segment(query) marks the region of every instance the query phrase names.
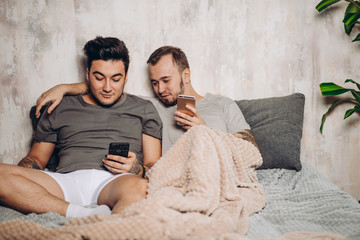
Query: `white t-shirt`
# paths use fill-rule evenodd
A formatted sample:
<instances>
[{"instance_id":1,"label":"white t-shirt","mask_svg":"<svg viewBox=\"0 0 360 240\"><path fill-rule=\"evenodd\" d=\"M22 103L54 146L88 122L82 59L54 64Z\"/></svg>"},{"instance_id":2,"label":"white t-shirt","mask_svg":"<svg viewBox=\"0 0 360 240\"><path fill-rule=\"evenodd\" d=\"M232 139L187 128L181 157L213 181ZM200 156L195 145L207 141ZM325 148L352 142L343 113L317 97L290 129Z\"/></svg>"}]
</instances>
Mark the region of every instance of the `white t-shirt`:
<instances>
[{"instance_id":1,"label":"white t-shirt","mask_svg":"<svg viewBox=\"0 0 360 240\"><path fill-rule=\"evenodd\" d=\"M214 95L207 93L200 101L196 102L196 109L209 127L233 134L241 130L250 128L237 104L231 99L226 97ZM143 97L145 98L153 103L159 114L163 124L162 141L162 154L166 153L169 148L181 137L185 130L178 126L177 125L174 119L174 113L177 109L177 106L171 106L169 107L163 104L158 98L150 97Z\"/></svg>"}]
</instances>

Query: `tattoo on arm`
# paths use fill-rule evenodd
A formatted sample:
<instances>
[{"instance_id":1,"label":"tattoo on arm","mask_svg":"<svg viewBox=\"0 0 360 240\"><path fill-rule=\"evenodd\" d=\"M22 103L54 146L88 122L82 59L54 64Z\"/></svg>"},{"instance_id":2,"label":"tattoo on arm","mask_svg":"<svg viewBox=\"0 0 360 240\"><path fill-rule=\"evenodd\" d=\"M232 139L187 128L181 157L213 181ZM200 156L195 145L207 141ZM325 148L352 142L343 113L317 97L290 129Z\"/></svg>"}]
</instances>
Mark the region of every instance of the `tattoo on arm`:
<instances>
[{"instance_id":1,"label":"tattoo on arm","mask_svg":"<svg viewBox=\"0 0 360 240\"><path fill-rule=\"evenodd\" d=\"M80 94L83 95L89 94L89 89L87 87L87 89L82 91Z\"/></svg>"},{"instance_id":2,"label":"tattoo on arm","mask_svg":"<svg viewBox=\"0 0 360 240\"><path fill-rule=\"evenodd\" d=\"M143 171L143 167L142 166L138 161L137 159L136 161L133 165L129 171L129 173L133 173L137 175L142 175Z\"/></svg>"},{"instance_id":3,"label":"tattoo on arm","mask_svg":"<svg viewBox=\"0 0 360 240\"><path fill-rule=\"evenodd\" d=\"M241 131L236 133L236 136L250 142L251 143L256 147L259 149L258 145L256 143L255 139L250 130L245 129Z\"/></svg>"},{"instance_id":4,"label":"tattoo on arm","mask_svg":"<svg viewBox=\"0 0 360 240\"><path fill-rule=\"evenodd\" d=\"M86 89L81 91L80 94L82 95L86 95L90 93L89 89L89 85L87 84L86 83L87 88Z\"/></svg>"},{"instance_id":5,"label":"tattoo on arm","mask_svg":"<svg viewBox=\"0 0 360 240\"><path fill-rule=\"evenodd\" d=\"M37 162L35 158L28 156L26 157L25 157L18 163L18 167L19 166L30 168L37 169L42 169Z\"/></svg>"}]
</instances>

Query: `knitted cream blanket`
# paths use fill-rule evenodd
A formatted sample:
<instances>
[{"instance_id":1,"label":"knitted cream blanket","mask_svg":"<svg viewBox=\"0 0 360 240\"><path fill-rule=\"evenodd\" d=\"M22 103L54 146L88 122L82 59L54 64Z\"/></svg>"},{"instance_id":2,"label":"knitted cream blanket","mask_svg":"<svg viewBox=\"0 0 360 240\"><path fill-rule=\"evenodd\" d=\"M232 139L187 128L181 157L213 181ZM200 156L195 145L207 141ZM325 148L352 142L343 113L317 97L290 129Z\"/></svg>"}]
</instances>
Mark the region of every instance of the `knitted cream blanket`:
<instances>
[{"instance_id":1,"label":"knitted cream blanket","mask_svg":"<svg viewBox=\"0 0 360 240\"><path fill-rule=\"evenodd\" d=\"M178 141L153 167L148 173L149 183L147 199L132 205L118 215L104 216L97 215L84 218L76 218L69 221L62 227L53 229L31 222L17 220L0 225L0 237L6 239L117 239L242 239L248 230L249 224L249 215L262 209L265 204L265 200L262 188L257 179L255 168L261 165L262 161L260 153L251 143L228 134L202 126L192 127Z\"/></svg>"}]
</instances>

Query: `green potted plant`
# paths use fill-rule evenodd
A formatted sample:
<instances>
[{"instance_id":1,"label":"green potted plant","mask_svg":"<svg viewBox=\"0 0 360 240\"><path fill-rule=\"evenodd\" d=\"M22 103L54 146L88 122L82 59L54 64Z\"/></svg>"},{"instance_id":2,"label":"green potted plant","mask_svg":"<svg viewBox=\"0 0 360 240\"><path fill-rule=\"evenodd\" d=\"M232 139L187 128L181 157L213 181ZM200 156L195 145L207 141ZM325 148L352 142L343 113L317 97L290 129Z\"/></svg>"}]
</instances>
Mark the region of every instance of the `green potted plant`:
<instances>
[{"instance_id":1,"label":"green potted plant","mask_svg":"<svg viewBox=\"0 0 360 240\"><path fill-rule=\"evenodd\" d=\"M347 110L345 113L344 120L350 116L355 112L360 113L360 84L353 80L347 79L344 83L351 83L356 84L357 90L349 88L345 88L331 82L325 82L320 84L320 89L323 96L335 96L343 94L351 91L353 98L351 97L335 100L329 108L327 112L323 115L320 128L320 132L322 133L324 123L328 114L337 106L342 103L347 102L354 104L353 108ZM349 3L345 11L343 22L345 32L349 35L353 29L355 25L360 23L359 21L360 17L360 1L348 0L343 0ZM341 1L341 0L322 0L315 8L320 12L332 5ZM352 42L360 41L360 32L353 40Z\"/></svg>"}]
</instances>

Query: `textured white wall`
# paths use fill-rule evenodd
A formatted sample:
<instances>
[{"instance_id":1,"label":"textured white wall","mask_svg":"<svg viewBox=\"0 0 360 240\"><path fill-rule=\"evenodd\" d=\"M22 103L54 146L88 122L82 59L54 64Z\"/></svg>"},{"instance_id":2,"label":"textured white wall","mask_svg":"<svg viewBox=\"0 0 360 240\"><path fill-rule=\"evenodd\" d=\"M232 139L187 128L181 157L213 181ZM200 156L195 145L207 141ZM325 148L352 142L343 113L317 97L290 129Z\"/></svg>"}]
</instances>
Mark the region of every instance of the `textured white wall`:
<instances>
[{"instance_id":1,"label":"textured white wall","mask_svg":"<svg viewBox=\"0 0 360 240\"><path fill-rule=\"evenodd\" d=\"M0 162L16 164L29 150L32 131L27 113L40 94L56 84L82 81L84 77L81 59L83 43L97 35L118 37L126 42L131 55L131 62L129 80L126 90L135 94L150 95L151 91L148 83L145 62L152 51L163 45L174 45L180 47L187 53L192 69L192 79L195 87L202 94L207 92L218 93L236 99L244 99L287 95L296 92L303 92L306 96L304 129L301 160L311 164L347 192L360 200L360 178L357 173L360 166L359 114L345 121L341 120L347 107L341 107L328 118L322 136L319 132L320 118L329 105L319 93L319 82L332 81L342 84L346 78L360 79L360 62L356 60L360 54L359 44L349 42L351 38L344 34L341 22L345 4L340 4L330 12L319 14L314 8L318 1L310 0L297 1L293 0L153 0L66 0L60 1L30 0L2 0L0 8L0 92Z\"/></svg>"}]
</instances>

